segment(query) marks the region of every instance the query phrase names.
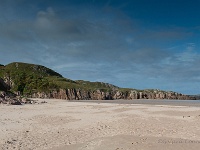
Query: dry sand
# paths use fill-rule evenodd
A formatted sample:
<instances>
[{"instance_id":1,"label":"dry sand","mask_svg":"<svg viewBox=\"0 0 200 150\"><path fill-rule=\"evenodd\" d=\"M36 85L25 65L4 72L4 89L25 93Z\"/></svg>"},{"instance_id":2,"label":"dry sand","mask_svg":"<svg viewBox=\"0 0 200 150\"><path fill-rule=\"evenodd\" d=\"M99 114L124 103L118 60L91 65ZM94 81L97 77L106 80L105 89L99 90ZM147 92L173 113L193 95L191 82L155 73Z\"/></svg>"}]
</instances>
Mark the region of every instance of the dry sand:
<instances>
[{"instance_id":1,"label":"dry sand","mask_svg":"<svg viewBox=\"0 0 200 150\"><path fill-rule=\"evenodd\" d=\"M106 150L165 150L169 149L171 150L184 149L197 150L200 146L200 109L199 107L152 105L102 103L74 102L70 102L63 100L45 100L49 103L34 105L13 106L0 105L0 149L5 150L5 149L34 150Z\"/></svg>"}]
</instances>

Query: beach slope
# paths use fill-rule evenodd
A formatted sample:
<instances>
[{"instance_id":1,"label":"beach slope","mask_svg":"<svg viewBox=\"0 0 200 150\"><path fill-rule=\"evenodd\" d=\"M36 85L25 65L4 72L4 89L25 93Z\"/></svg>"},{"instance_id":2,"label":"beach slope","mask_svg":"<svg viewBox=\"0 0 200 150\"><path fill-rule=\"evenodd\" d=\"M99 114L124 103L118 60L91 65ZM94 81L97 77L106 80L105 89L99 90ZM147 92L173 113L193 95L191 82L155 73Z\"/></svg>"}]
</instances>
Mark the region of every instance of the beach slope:
<instances>
[{"instance_id":1,"label":"beach slope","mask_svg":"<svg viewBox=\"0 0 200 150\"><path fill-rule=\"evenodd\" d=\"M200 132L199 128L200 124L200 108L197 107L161 105L127 104L105 103L71 102L64 100L52 100L46 99L47 103L41 104L16 106L14 105L0 105L0 149L5 150L5 149L32 150L41 150L45 149L50 150L99 150L104 149L111 150L152 149L152 150L159 149L193 149L195 150L199 148L200 144ZM44 99L40 100L36 99L40 101L44 101Z\"/></svg>"}]
</instances>

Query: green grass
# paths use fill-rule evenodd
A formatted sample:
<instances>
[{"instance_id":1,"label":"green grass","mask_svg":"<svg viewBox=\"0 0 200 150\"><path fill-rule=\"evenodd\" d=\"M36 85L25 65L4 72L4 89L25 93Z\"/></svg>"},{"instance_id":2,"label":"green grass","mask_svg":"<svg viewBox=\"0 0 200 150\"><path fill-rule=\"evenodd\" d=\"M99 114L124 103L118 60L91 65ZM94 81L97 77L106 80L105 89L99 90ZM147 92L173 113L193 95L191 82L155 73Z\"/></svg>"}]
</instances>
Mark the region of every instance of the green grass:
<instances>
[{"instance_id":1,"label":"green grass","mask_svg":"<svg viewBox=\"0 0 200 150\"><path fill-rule=\"evenodd\" d=\"M81 87L82 88L86 90L93 91L100 90L104 92L109 92L120 88L116 86L111 84L100 82L93 82L81 80L78 80L76 81Z\"/></svg>"},{"instance_id":2,"label":"green grass","mask_svg":"<svg viewBox=\"0 0 200 150\"><path fill-rule=\"evenodd\" d=\"M130 93L133 89L137 92L148 92L148 93L156 91L157 92L164 92L164 91L153 89L140 90L127 88L120 88L111 84L100 82L94 82L79 80L75 81L65 78L60 74L46 67L39 65L23 63L18 62L14 62L4 66L5 65L0 65L0 77L3 78L10 78L14 85L10 88L12 92L16 91L20 91L21 93L25 95L29 95L36 92L49 92L54 90L65 89L79 89L87 91L93 91L100 90L104 92L119 91L123 93ZM0 84L0 90L4 90L3 85Z\"/></svg>"},{"instance_id":3,"label":"green grass","mask_svg":"<svg viewBox=\"0 0 200 150\"><path fill-rule=\"evenodd\" d=\"M63 77L58 73L46 67L39 65L23 63L18 62L14 62L5 66L1 66L0 69L0 77L4 78L5 77L10 78L14 84L11 89L11 91L19 91L24 94L31 94L34 92L48 92L53 90L66 89L80 89L88 91L92 91L99 90L103 91L105 92L114 90L112 89L117 89L119 88L115 86L107 83L99 82L92 82L80 80L76 81L71 80Z\"/></svg>"},{"instance_id":4,"label":"green grass","mask_svg":"<svg viewBox=\"0 0 200 150\"><path fill-rule=\"evenodd\" d=\"M27 74L36 74L42 77L47 76L57 76L61 77L63 76L58 73L46 67L39 65L31 64L16 62L13 63L11 63L5 66L5 70L8 72L12 72L19 73L25 72Z\"/></svg>"},{"instance_id":5,"label":"green grass","mask_svg":"<svg viewBox=\"0 0 200 150\"><path fill-rule=\"evenodd\" d=\"M5 66L1 66L0 69L0 77L3 78L10 78L11 80L14 84L11 88L11 91L19 91L25 94L30 94L34 91L48 91L54 89L58 89L59 87L60 86L55 83L50 81L49 79L55 76L58 78L63 78L64 81L64 78L60 74L50 69L40 65L30 64L15 62L16 63L12 63Z\"/></svg>"}]
</instances>

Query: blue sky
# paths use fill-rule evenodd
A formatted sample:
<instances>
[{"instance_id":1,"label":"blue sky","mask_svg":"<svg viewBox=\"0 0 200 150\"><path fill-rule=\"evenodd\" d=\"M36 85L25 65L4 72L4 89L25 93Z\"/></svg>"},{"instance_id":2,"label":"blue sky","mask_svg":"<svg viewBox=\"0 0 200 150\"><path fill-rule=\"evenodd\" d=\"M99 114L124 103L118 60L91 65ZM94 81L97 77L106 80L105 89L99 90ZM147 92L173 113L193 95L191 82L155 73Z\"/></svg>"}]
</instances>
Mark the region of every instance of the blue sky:
<instances>
[{"instance_id":1,"label":"blue sky","mask_svg":"<svg viewBox=\"0 0 200 150\"><path fill-rule=\"evenodd\" d=\"M121 87L144 89L154 88L165 90L170 90L187 94L200 94L200 27L200 0L98 0L14 0L0 0L0 63L5 65L11 62L22 62L33 63L43 65L55 70L63 75L64 77L76 80L80 79L92 81L99 81L111 83Z\"/></svg>"}]
</instances>

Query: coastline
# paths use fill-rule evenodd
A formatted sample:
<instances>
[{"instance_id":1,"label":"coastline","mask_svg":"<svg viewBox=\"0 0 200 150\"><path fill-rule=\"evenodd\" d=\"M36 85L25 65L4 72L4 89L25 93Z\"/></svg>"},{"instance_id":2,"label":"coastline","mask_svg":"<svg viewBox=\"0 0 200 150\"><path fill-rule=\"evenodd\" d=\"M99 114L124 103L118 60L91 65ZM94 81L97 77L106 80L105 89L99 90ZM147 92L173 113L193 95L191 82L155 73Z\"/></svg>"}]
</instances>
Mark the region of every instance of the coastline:
<instances>
[{"instance_id":1,"label":"coastline","mask_svg":"<svg viewBox=\"0 0 200 150\"><path fill-rule=\"evenodd\" d=\"M68 102L81 102L98 103L106 103L123 104L136 104L153 105L164 105L181 106L196 107L200 107L200 100L183 100L161 99L133 99L131 100L122 99L118 100L71 100Z\"/></svg>"},{"instance_id":2,"label":"coastline","mask_svg":"<svg viewBox=\"0 0 200 150\"><path fill-rule=\"evenodd\" d=\"M7 149L17 149L21 150L26 149L41 150L45 149L52 150L72 149L87 150L91 149L98 150L102 148L119 150L124 149L189 149L197 149L200 145L199 138L200 140L200 133L199 129L200 123L200 108L191 106L154 105L140 104L102 103L98 101L94 103L87 101L79 102L51 99L42 99L39 101L48 101L44 104L26 105L19 106L9 105L0 105L0 147L2 150Z\"/></svg>"}]
</instances>

